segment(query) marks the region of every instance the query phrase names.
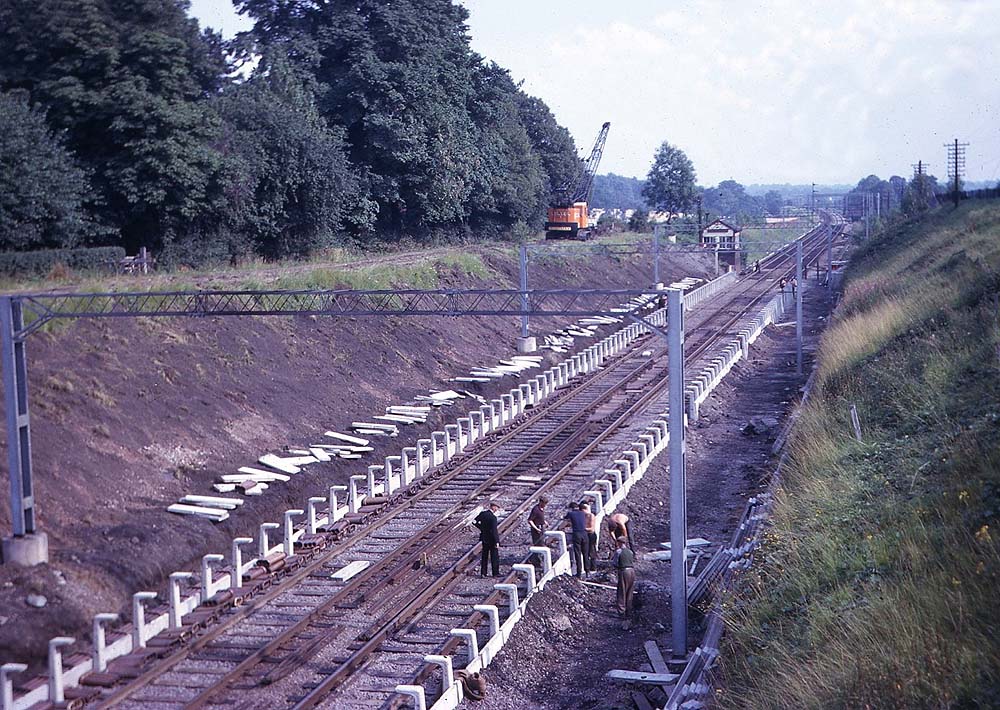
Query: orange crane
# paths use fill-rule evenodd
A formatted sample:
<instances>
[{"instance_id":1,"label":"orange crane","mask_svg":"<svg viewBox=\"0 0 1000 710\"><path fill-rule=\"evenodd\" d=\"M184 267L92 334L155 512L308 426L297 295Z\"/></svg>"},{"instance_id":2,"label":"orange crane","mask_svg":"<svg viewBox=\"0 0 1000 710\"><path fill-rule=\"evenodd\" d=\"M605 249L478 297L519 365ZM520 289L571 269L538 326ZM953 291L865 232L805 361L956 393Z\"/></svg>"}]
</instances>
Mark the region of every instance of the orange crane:
<instances>
[{"instance_id":1,"label":"orange crane","mask_svg":"<svg viewBox=\"0 0 1000 710\"><path fill-rule=\"evenodd\" d=\"M588 204L590 200L594 179L599 165L610 126L610 122L605 122L594 144L581 176L576 185L568 183L559 188L548 210L545 227L547 239L572 239L587 240L590 235L588 216Z\"/></svg>"}]
</instances>

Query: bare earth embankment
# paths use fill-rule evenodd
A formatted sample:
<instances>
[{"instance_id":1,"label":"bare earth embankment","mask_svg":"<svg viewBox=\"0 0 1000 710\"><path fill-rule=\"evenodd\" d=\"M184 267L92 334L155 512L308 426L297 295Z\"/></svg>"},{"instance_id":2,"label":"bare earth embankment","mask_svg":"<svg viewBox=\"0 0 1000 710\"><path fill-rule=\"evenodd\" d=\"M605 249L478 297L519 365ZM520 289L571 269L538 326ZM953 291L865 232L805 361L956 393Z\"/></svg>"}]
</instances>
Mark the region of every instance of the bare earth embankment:
<instances>
[{"instance_id":1,"label":"bare earth embankment","mask_svg":"<svg viewBox=\"0 0 1000 710\"><path fill-rule=\"evenodd\" d=\"M259 523L279 520L284 509L304 507L305 500L356 474L458 416L458 407L447 408L423 426L405 427L398 438L379 443L368 459L313 464L286 484L276 485L221 524L168 514L165 507L187 493L209 494L216 476L253 463L259 455L320 442L325 429L340 429L432 389L449 389L449 377L467 374L471 365L491 365L513 353L518 322L509 318L296 318L128 319L59 324L28 339L36 493L41 528L50 535L51 563L30 569L0 564L0 661L41 662L48 638L67 634L87 643L93 613L119 610L128 619L130 594L140 589L164 590L166 577L175 570L195 570L202 554L227 551L233 536L255 536ZM317 269L267 276L267 288L348 287L517 287L517 258L512 247L433 251L425 258L350 269ZM550 258L532 263L531 287L637 288L649 286L651 268L637 256L630 260L590 257L584 259ZM661 265L662 279L707 275L708 263L687 256ZM160 289L165 285L156 278L116 283L118 290ZM44 594L48 603L38 610L25 604L29 593ZM228 276L224 285L199 276L198 285L249 286ZM0 528L11 529L7 504L0 506ZM501 385L468 387L487 397ZM541 334L554 329L551 321L532 325Z\"/></svg>"}]
</instances>

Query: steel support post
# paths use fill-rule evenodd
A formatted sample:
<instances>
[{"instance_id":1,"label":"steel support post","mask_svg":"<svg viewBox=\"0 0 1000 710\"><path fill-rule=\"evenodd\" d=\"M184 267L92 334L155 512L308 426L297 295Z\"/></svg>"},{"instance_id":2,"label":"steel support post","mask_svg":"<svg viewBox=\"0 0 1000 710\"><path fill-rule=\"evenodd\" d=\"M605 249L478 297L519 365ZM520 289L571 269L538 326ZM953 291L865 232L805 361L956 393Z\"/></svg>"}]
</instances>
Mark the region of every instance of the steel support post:
<instances>
[{"instance_id":1,"label":"steel support post","mask_svg":"<svg viewBox=\"0 0 1000 710\"><path fill-rule=\"evenodd\" d=\"M804 287L803 272L803 245L800 239L796 243L796 280L797 286L795 295L796 319L796 372L799 376L803 374L803 325L802 302L802 295Z\"/></svg>"},{"instance_id":2,"label":"steel support post","mask_svg":"<svg viewBox=\"0 0 1000 710\"><path fill-rule=\"evenodd\" d=\"M528 288L528 277L527 246L522 243L519 248L519 272L520 278L519 282L521 294L520 298L522 314L521 317L521 338L527 338L529 330L529 318L527 314L529 307L528 296L527 292Z\"/></svg>"},{"instance_id":3,"label":"steel support post","mask_svg":"<svg viewBox=\"0 0 1000 710\"><path fill-rule=\"evenodd\" d=\"M827 284L830 285L832 274L832 250L833 234L834 230L828 226L827 229L827 242L826 246L827 264Z\"/></svg>"},{"instance_id":4,"label":"steel support post","mask_svg":"<svg viewBox=\"0 0 1000 710\"><path fill-rule=\"evenodd\" d=\"M669 289L668 294L668 312L669 420L670 502L671 572L672 654L674 659L684 659L687 654L687 579L686 562L687 552L685 442L684 397L684 329L683 292L678 289Z\"/></svg>"},{"instance_id":5,"label":"steel support post","mask_svg":"<svg viewBox=\"0 0 1000 710\"><path fill-rule=\"evenodd\" d=\"M659 258L659 234L656 228L654 228L652 237L653 243L652 247L653 249L653 282L654 288L660 281Z\"/></svg>"},{"instance_id":6,"label":"steel support post","mask_svg":"<svg viewBox=\"0 0 1000 710\"><path fill-rule=\"evenodd\" d=\"M0 328L2 332L2 364L6 417L12 526L14 537L35 533L35 511L34 507L28 397L27 365L24 340L16 336L23 328L23 316L21 303L9 296L2 296L0 300Z\"/></svg>"}]
</instances>

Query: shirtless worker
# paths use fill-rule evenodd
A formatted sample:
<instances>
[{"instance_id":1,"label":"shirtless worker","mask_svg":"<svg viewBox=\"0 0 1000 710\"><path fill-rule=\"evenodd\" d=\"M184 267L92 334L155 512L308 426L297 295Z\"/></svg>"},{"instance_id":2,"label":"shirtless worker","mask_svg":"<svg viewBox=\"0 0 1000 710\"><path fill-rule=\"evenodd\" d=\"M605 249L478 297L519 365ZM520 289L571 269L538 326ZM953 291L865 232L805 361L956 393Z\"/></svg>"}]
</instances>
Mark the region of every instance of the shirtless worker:
<instances>
[{"instance_id":1,"label":"shirtless worker","mask_svg":"<svg viewBox=\"0 0 1000 710\"><path fill-rule=\"evenodd\" d=\"M580 508L584 513L586 518L585 527L588 539L588 546L586 556L586 568L588 572L596 572L597 542L598 538L597 531L597 520L596 516L592 511L593 504L588 497L587 501L581 504Z\"/></svg>"},{"instance_id":2,"label":"shirtless worker","mask_svg":"<svg viewBox=\"0 0 1000 710\"><path fill-rule=\"evenodd\" d=\"M631 535L631 527L629 523L630 518L626 514L617 512L607 517L607 525L612 549L616 549L616 541L618 537L625 537L629 547L634 554L634 547Z\"/></svg>"}]
</instances>

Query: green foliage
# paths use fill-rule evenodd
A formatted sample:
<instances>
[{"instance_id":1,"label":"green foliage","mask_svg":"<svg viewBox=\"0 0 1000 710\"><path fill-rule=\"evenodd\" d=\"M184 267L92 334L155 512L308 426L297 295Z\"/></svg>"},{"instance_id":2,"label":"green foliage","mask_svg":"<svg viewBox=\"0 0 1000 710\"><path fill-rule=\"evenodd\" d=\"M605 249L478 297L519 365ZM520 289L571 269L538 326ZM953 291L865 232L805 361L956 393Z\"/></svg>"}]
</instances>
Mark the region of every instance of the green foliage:
<instances>
[{"instance_id":1,"label":"green foliage","mask_svg":"<svg viewBox=\"0 0 1000 710\"><path fill-rule=\"evenodd\" d=\"M552 201L564 186L577 184L582 177L583 165L577 154L576 146L567 129L559 125L548 107L541 99L529 96L518 90L516 97L518 102L519 117L527 132L533 148L541 161L546 178L546 201Z\"/></svg>"},{"instance_id":2,"label":"green foliage","mask_svg":"<svg viewBox=\"0 0 1000 710\"><path fill-rule=\"evenodd\" d=\"M470 51L465 9L449 0L330 0L244 0L236 5L256 20L255 28L227 47L187 16L188 0L7 0L0 5L0 92L21 90L40 115L14 116L5 104L2 120L18 124L4 148L17 157L2 179L19 182L2 197L4 224L18 224L12 247L102 242L157 249L161 266L240 260L254 254L269 259L304 256L336 243L528 235L541 226L552 190L577 178L581 164L567 130L559 126L544 103L523 93L506 71ZM250 80L240 84L227 78L226 50L264 56ZM23 146L31 130L40 137L32 153ZM44 132L43 114L57 137Z\"/></svg>"},{"instance_id":3,"label":"green foliage","mask_svg":"<svg viewBox=\"0 0 1000 710\"><path fill-rule=\"evenodd\" d=\"M612 173L608 174L595 176L591 203L593 207L608 209L643 209L647 206L642 193L645 182L637 178L620 176Z\"/></svg>"},{"instance_id":4,"label":"green foliage","mask_svg":"<svg viewBox=\"0 0 1000 710\"><path fill-rule=\"evenodd\" d=\"M317 111L312 95L284 58L267 55L251 80L226 92L215 102L224 126L219 148L224 157L225 231L241 236L240 242L228 242L237 250L248 249L268 259L304 256L319 249L332 246L345 221L356 216L352 211L361 198L359 183L346 158L341 132L330 129ZM353 225L361 231L370 225L364 217Z\"/></svg>"},{"instance_id":5,"label":"green foliage","mask_svg":"<svg viewBox=\"0 0 1000 710\"><path fill-rule=\"evenodd\" d=\"M774 216L780 216L785 202L782 194L776 190L768 190L763 196L763 207L767 214Z\"/></svg>"},{"instance_id":6,"label":"green foliage","mask_svg":"<svg viewBox=\"0 0 1000 710\"><path fill-rule=\"evenodd\" d=\"M995 708L1000 700L1000 639L997 635L996 589L1000 579L1000 413L995 394L1000 388L1000 329L995 306L1000 293L1000 205L974 205L896 225L875 237L853 258L841 307L820 345L818 383L793 435L791 461L776 497L773 525L730 607L722 707L801 708L856 707L925 708ZM860 414L863 442L853 439L849 412L853 404Z\"/></svg>"},{"instance_id":7,"label":"green foliage","mask_svg":"<svg viewBox=\"0 0 1000 710\"><path fill-rule=\"evenodd\" d=\"M42 111L31 108L23 98L0 92L0 249L31 249L72 246L102 233L86 213L85 199L89 188L85 174L47 125Z\"/></svg>"},{"instance_id":8,"label":"green foliage","mask_svg":"<svg viewBox=\"0 0 1000 710\"><path fill-rule=\"evenodd\" d=\"M681 149L664 142L656 152L653 164L647 176L646 183L642 189L642 194L650 208L671 213L683 212L694 204L696 196L695 182L696 176L692 162Z\"/></svg>"},{"instance_id":9,"label":"green foliage","mask_svg":"<svg viewBox=\"0 0 1000 710\"><path fill-rule=\"evenodd\" d=\"M922 174L915 176L906 186L903 192L901 206L903 213L909 215L917 215L937 206L937 194L938 186L936 177L932 175Z\"/></svg>"},{"instance_id":10,"label":"green foliage","mask_svg":"<svg viewBox=\"0 0 1000 710\"><path fill-rule=\"evenodd\" d=\"M651 231L651 226L649 223L649 214L646 210L640 209L636 209L628 219L628 227L629 231L642 233Z\"/></svg>"},{"instance_id":11,"label":"green foliage","mask_svg":"<svg viewBox=\"0 0 1000 710\"><path fill-rule=\"evenodd\" d=\"M127 0L112 3L85 0L69 3L58 0L9 0L0 6L0 45L7 49L0 56L0 88L27 90L33 102L45 106L51 125L65 132L67 145L93 174L93 184L99 197L97 212L102 221L119 227L126 246L157 245L170 232L180 232L211 210L218 159L210 144L217 135L217 121L201 99L218 88L224 67L218 39L199 35L196 22L186 17L187 3L180 0Z\"/></svg>"},{"instance_id":12,"label":"green foliage","mask_svg":"<svg viewBox=\"0 0 1000 710\"><path fill-rule=\"evenodd\" d=\"M507 71L492 63L477 62L473 67L474 98L469 108L474 127L476 148L479 154L478 167L472 174L472 190L469 196L467 214L470 223L481 228L488 225L509 228L518 223L540 226L547 200L548 181L540 157L533 149L532 141L525 126L521 123L517 89Z\"/></svg>"},{"instance_id":13,"label":"green foliage","mask_svg":"<svg viewBox=\"0 0 1000 710\"><path fill-rule=\"evenodd\" d=\"M338 0L321 4L300 0L243 0L238 7L256 19L255 35L262 44L286 55L316 83L320 111L330 124L344 129L349 159L363 174L369 197L377 206L375 229L382 234L427 238L439 231L494 230L541 223L547 193L579 164L566 131L557 126L543 103L522 94L504 70L485 62L470 50L465 23L467 11L447 0L402 0L393 3Z\"/></svg>"},{"instance_id":14,"label":"green foliage","mask_svg":"<svg viewBox=\"0 0 1000 710\"><path fill-rule=\"evenodd\" d=\"M707 211L740 222L749 221L754 218L763 217L764 211L763 200L746 193L744 186L733 180L724 180L715 187L704 188L702 193L703 199L703 208Z\"/></svg>"},{"instance_id":15,"label":"green foliage","mask_svg":"<svg viewBox=\"0 0 1000 710\"><path fill-rule=\"evenodd\" d=\"M96 248L59 249L0 253L0 274L7 276L46 276L59 264L75 271L105 271L111 269L127 255L122 247L98 247Z\"/></svg>"}]
</instances>

